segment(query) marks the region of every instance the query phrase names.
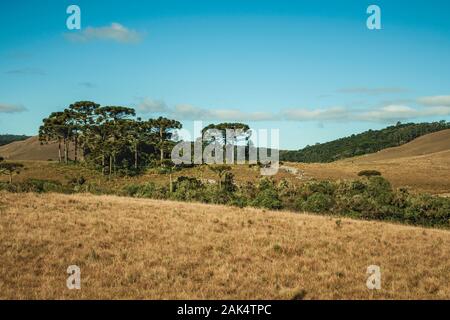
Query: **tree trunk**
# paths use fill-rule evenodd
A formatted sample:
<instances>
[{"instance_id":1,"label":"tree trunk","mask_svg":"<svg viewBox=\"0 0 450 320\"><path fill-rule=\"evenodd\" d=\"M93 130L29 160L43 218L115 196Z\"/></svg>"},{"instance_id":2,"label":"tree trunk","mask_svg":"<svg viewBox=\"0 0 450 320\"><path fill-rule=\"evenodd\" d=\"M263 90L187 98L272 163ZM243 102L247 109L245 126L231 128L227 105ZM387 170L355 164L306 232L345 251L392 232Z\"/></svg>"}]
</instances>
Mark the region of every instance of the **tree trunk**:
<instances>
[{"instance_id":1,"label":"tree trunk","mask_svg":"<svg viewBox=\"0 0 450 320\"><path fill-rule=\"evenodd\" d=\"M58 155L59 163L63 162L62 161L61 145L61 139L58 139Z\"/></svg>"},{"instance_id":2,"label":"tree trunk","mask_svg":"<svg viewBox=\"0 0 450 320\"><path fill-rule=\"evenodd\" d=\"M112 173L112 157L110 154L109 159L109 174L111 177Z\"/></svg>"},{"instance_id":3,"label":"tree trunk","mask_svg":"<svg viewBox=\"0 0 450 320\"><path fill-rule=\"evenodd\" d=\"M104 177L105 173L105 156L106 155L102 154L102 174Z\"/></svg>"},{"instance_id":4,"label":"tree trunk","mask_svg":"<svg viewBox=\"0 0 450 320\"><path fill-rule=\"evenodd\" d=\"M135 164L134 164L136 171L138 168L138 146L136 143L135 150Z\"/></svg>"},{"instance_id":5,"label":"tree trunk","mask_svg":"<svg viewBox=\"0 0 450 320\"><path fill-rule=\"evenodd\" d=\"M173 186L172 173L170 173L169 176L170 181L169 184L169 190L171 194L173 191Z\"/></svg>"},{"instance_id":6,"label":"tree trunk","mask_svg":"<svg viewBox=\"0 0 450 320\"><path fill-rule=\"evenodd\" d=\"M74 155L74 160L76 164L77 161L77 154L78 144L78 140L77 136L75 136L74 141L75 146Z\"/></svg>"},{"instance_id":7,"label":"tree trunk","mask_svg":"<svg viewBox=\"0 0 450 320\"><path fill-rule=\"evenodd\" d=\"M64 139L64 152L65 164L69 163L68 162L68 146L67 139Z\"/></svg>"},{"instance_id":8,"label":"tree trunk","mask_svg":"<svg viewBox=\"0 0 450 320\"><path fill-rule=\"evenodd\" d=\"M164 157L163 144L163 129L161 126L160 131L160 155L161 167L163 164Z\"/></svg>"}]
</instances>

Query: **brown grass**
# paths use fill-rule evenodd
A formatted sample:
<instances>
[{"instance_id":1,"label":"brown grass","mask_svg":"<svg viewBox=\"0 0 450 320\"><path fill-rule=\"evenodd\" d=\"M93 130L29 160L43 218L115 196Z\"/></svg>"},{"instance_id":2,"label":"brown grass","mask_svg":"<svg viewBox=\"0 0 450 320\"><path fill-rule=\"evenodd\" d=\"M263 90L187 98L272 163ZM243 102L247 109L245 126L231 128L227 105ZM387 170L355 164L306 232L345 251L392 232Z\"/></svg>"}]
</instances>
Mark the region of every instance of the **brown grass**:
<instances>
[{"instance_id":1,"label":"brown grass","mask_svg":"<svg viewBox=\"0 0 450 320\"><path fill-rule=\"evenodd\" d=\"M357 221L310 215L267 211L248 208L241 209L219 206L105 196L48 194L44 195L0 193L0 299L67 299L129 298L146 299L223 299L289 299L294 298L317 299L405 299L450 298L450 232L375 222ZM371 291L366 288L366 268L374 263L382 268L382 291ZM73 264L80 266L82 274L82 289L78 291L66 289L66 268Z\"/></svg>"}]
</instances>

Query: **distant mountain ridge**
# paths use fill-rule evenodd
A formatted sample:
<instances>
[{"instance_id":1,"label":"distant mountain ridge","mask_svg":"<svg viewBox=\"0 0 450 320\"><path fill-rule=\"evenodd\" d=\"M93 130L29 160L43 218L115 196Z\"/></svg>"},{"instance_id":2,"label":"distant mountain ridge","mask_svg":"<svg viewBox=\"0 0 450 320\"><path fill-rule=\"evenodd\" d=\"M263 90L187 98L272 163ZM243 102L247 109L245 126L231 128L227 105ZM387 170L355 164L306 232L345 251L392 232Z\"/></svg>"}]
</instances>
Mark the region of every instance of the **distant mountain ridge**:
<instances>
[{"instance_id":1,"label":"distant mountain ridge","mask_svg":"<svg viewBox=\"0 0 450 320\"><path fill-rule=\"evenodd\" d=\"M25 140L29 138L29 136L23 135L17 135L4 134L0 135L0 146L5 145L11 143L15 141L21 141Z\"/></svg>"},{"instance_id":2,"label":"distant mountain ridge","mask_svg":"<svg viewBox=\"0 0 450 320\"><path fill-rule=\"evenodd\" d=\"M362 155L374 153L384 149L401 146L411 141L424 135L448 129L450 129L450 122L440 121L441 122L423 123L409 123L403 124L399 122L397 125L388 127L380 130L371 130L358 134L328 142L306 147L296 151L280 151L280 160L294 162L315 163L319 162L326 163Z\"/></svg>"}]
</instances>

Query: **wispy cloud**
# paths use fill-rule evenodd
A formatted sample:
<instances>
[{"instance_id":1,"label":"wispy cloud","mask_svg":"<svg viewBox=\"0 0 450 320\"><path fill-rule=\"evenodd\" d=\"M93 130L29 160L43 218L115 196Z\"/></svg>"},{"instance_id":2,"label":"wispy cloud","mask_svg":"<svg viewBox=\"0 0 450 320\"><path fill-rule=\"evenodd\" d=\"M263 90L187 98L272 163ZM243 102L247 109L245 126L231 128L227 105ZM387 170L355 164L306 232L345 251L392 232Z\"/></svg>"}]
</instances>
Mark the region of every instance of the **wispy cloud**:
<instances>
[{"instance_id":1,"label":"wispy cloud","mask_svg":"<svg viewBox=\"0 0 450 320\"><path fill-rule=\"evenodd\" d=\"M136 109L140 112L144 113L164 115L184 120L201 120L224 121L297 121L301 122L318 121L321 123L328 122L352 122L354 121L390 123L398 121L413 120L428 117L444 117L450 115L450 107L444 106L414 107L403 104L388 104L377 107L367 108L352 108L340 106L336 106L319 108L295 108L283 109L273 112L248 112L236 109L210 109L202 108L187 104L180 104L173 107L169 107L162 101L145 98L138 105Z\"/></svg>"},{"instance_id":2,"label":"wispy cloud","mask_svg":"<svg viewBox=\"0 0 450 320\"><path fill-rule=\"evenodd\" d=\"M283 110L281 111L282 119L286 120L305 121L318 121L316 120L325 121L338 121L345 120L349 118L349 112L346 108L342 107L328 107L330 108L318 109L312 109L296 108Z\"/></svg>"},{"instance_id":3,"label":"wispy cloud","mask_svg":"<svg viewBox=\"0 0 450 320\"><path fill-rule=\"evenodd\" d=\"M157 114L163 114L167 116L174 117L185 120L210 120L233 121L237 120L246 121L256 121L273 120L273 114L269 112L245 112L235 109L210 109L202 108L187 104L178 104L171 108L170 109L164 101L145 98L136 106L137 111L142 113Z\"/></svg>"},{"instance_id":4,"label":"wispy cloud","mask_svg":"<svg viewBox=\"0 0 450 320\"><path fill-rule=\"evenodd\" d=\"M22 68L9 70L5 72L6 74L15 75L37 75L41 76L46 75L45 71L42 70L37 68L30 68L26 67L28 68Z\"/></svg>"},{"instance_id":5,"label":"wispy cloud","mask_svg":"<svg viewBox=\"0 0 450 320\"><path fill-rule=\"evenodd\" d=\"M83 87L91 89L91 88L95 88L97 86L94 83L86 81L87 82L79 82L78 85Z\"/></svg>"},{"instance_id":6,"label":"wispy cloud","mask_svg":"<svg viewBox=\"0 0 450 320\"><path fill-rule=\"evenodd\" d=\"M422 97L418 99L418 102L421 104L428 106L445 106L450 107L450 96L448 95L441 95L439 96L432 96Z\"/></svg>"},{"instance_id":7,"label":"wispy cloud","mask_svg":"<svg viewBox=\"0 0 450 320\"><path fill-rule=\"evenodd\" d=\"M188 105L177 105L174 109L174 114L178 115L182 115L188 119L216 120L227 121L234 121L238 120L245 121L266 121L275 120L273 114L269 112L245 112L240 110L234 109L209 109L199 108L194 106Z\"/></svg>"},{"instance_id":8,"label":"wispy cloud","mask_svg":"<svg viewBox=\"0 0 450 320\"><path fill-rule=\"evenodd\" d=\"M0 113L16 113L23 112L27 110L25 107L21 105L17 105L0 103Z\"/></svg>"},{"instance_id":9,"label":"wispy cloud","mask_svg":"<svg viewBox=\"0 0 450 320\"><path fill-rule=\"evenodd\" d=\"M141 102L139 103L137 107L137 111L144 113L170 113L170 111L165 102L160 100L156 100L148 98L143 98Z\"/></svg>"},{"instance_id":10,"label":"wispy cloud","mask_svg":"<svg viewBox=\"0 0 450 320\"><path fill-rule=\"evenodd\" d=\"M338 90L336 90L340 93L351 94L360 94L373 95L392 94L403 93L408 92L408 89L400 87L378 87L374 88L366 87L350 87L346 88L342 88Z\"/></svg>"},{"instance_id":11,"label":"wispy cloud","mask_svg":"<svg viewBox=\"0 0 450 320\"><path fill-rule=\"evenodd\" d=\"M110 26L96 27L88 27L76 32L70 33L66 33L65 35L67 39L78 42L86 42L98 40L111 41L121 43L135 43L140 42L142 38L142 34L134 30L127 28L119 23L113 22Z\"/></svg>"},{"instance_id":12,"label":"wispy cloud","mask_svg":"<svg viewBox=\"0 0 450 320\"><path fill-rule=\"evenodd\" d=\"M450 107L441 107L419 108L413 108L408 106L402 105L388 105L375 110L368 111L361 114L359 118L364 121L391 121L412 120L424 117L429 117L450 116Z\"/></svg>"}]
</instances>

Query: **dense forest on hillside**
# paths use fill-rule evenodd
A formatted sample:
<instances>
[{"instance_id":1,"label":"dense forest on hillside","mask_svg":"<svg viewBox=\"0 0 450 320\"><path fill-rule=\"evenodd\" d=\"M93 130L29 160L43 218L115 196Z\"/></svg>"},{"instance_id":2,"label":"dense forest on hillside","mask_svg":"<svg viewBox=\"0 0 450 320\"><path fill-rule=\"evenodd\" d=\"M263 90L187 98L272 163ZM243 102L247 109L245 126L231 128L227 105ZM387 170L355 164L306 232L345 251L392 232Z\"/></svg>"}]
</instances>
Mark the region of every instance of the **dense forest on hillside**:
<instances>
[{"instance_id":1,"label":"dense forest on hillside","mask_svg":"<svg viewBox=\"0 0 450 320\"><path fill-rule=\"evenodd\" d=\"M280 161L304 162L308 163L317 162L330 162L342 159L376 152L386 148L395 147L409 142L423 135L446 129L450 129L450 123L443 120L439 122L425 123L409 123L403 124L399 122L394 126L390 126L380 130L371 130L358 134L328 142L306 147L297 151L280 151Z\"/></svg>"},{"instance_id":2,"label":"dense forest on hillside","mask_svg":"<svg viewBox=\"0 0 450 320\"><path fill-rule=\"evenodd\" d=\"M20 141L25 140L30 137L23 135L12 135L7 134L3 135L0 135L0 146L8 144L15 141Z\"/></svg>"}]
</instances>

